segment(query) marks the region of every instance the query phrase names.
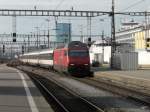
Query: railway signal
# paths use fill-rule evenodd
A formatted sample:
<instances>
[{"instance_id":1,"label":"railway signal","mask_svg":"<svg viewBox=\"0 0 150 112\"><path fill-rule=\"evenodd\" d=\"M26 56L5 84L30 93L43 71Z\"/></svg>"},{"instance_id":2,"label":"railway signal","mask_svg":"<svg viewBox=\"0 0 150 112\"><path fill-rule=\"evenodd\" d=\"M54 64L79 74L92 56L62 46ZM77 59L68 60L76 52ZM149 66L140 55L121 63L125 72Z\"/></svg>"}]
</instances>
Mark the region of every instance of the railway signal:
<instances>
[{"instance_id":1,"label":"railway signal","mask_svg":"<svg viewBox=\"0 0 150 112\"><path fill-rule=\"evenodd\" d=\"M16 42L16 38L17 34L16 33L12 33L11 36L13 38L12 41L15 42Z\"/></svg>"},{"instance_id":2,"label":"railway signal","mask_svg":"<svg viewBox=\"0 0 150 112\"><path fill-rule=\"evenodd\" d=\"M88 46L90 47L92 43L91 40L91 38L88 38Z\"/></svg>"},{"instance_id":3,"label":"railway signal","mask_svg":"<svg viewBox=\"0 0 150 112\"><path fill-rule=\"evenodd\" d=\"M13 38L13 42L16 42L16 38Z\"/></svg>"},{"instance_id":4,"label":"railway signal","mask_svg":"<svg viewBox=\"0 0 150 112\"><path fill-rule=\"evenodd\" d=\"M3 45L3 55L5 52L5 45Z\"/></svg>"}]
</instances>

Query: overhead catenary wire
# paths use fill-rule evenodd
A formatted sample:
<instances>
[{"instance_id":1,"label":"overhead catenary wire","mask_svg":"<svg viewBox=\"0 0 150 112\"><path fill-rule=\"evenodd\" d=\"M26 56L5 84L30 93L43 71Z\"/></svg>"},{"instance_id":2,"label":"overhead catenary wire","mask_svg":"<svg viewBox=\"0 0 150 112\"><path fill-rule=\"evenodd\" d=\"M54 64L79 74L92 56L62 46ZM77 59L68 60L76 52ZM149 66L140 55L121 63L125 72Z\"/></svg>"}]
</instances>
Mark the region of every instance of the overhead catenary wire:
<instances>
[{"instance_id":1,"label":"overhead catenary wire","mask_svg":"<svg viewBox=\"0 0 150 112\"><path fill-rule=\"evenodd\" d=\"M125 11L138 5L142 3L143 2L145 2L145 0L140 0L136 2L125 8L120 10L121 11Z\"/></svg>"},{"instance_id":2,"label":"overhead catenary wire","mask_svg":"<svg viewBox=\"0 0 150 112\"><path fill-rule=\"evenodd\" d=\"M55 10L56 10L62 5L65 0L62 0L56 5Z\"/></svg>"},{"instance_id":3,"label":"overhead catenary wire","mask_svg":"<svg viewBox=\"0 0 150 112\"><path fill-rule=\"evenodd\" d=\"M61 0L56 6L55 9L56 10L60 7L65 0ZM35 10L37 9L37 5L34 6ZM43 24L45 22L40 23ZM39 0L36 1L39 2Z\"/></svg>"},{"instance_id":4,"label":"overhead catenary wire","mask_svg":"<svg viewBox=\"0 0 150 112\"><path fill-rule=\"evenodd\" d=\"M140 4L146 1L147 0L139 0L137 1L125 8L120 10L120 12L123 11L125 11L135 7L139 5L142 5ZM132 19L133 19L133 18L132 17Z\"/></svg>"}]
</instances>

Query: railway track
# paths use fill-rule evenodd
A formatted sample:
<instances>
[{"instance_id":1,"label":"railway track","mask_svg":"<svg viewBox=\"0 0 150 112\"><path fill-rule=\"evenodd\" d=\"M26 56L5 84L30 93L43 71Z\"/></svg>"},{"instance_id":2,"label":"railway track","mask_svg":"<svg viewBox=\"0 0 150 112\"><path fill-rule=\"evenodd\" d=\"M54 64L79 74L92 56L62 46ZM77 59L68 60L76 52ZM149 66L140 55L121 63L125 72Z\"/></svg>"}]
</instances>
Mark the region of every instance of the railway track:
<instances>
[{"instance_id":1,"label":"railway track","mask_svg":"<svg viewBox=\"0 0 150 112\"><path fill-rule=\"evenodd\" d=\"M40 89L46 98L47 100L56 112L104 112L103 110L90 102L78 95L66 88L61 85L56 81L52 80L51 81L45 78L38 75L34 75L33 73L28 72L29 77L31 77L35 83Z\"/></svg>"},{"instance_id":2,"label":"railway track","mask_svg":"<svg viewBox=\"0 0 150 112\"><path fill-rule=\"evenodd\" d=\"M88 99L84 97L85 98L80 97L80 94L79 96L77 92L76 95L74 90L74 92L66 86L66 87L61 84L60 79L59 81L56 79L63 78L67 78L69 81L69 79L76 80L82 83L98 88L99 90L103 90L111 93L115 95L122 96L128 100L130 103L130 101L135 103L135 102L142 106L142 109L144 106L144 109L149 110L150 105L149 105L150 103L144 100L147 99L148 101L149 97L146 97L142 94L137 93L135 97L135 91L130 91L127 89L120 87L117 86L119 85L114 85L109 82L109 83L106 82L102 80L97 80L93 78L78 78L70 76L67 76L64 74L60 76L59 74L54 72L50 73L51 72L44 70L46 69L42 69L36 70L38 69L34 68L30 70L30 73L34 73L39 77L39 74L43 78L45 77L47 80L47 82L51 82L51 81L61 88L68 92L66 94L69 92L71 95L76 96L83 101L91 105L93 106L91 107L95 107L96 111L95 110L89 111L91 112L105 112L103 111L113 112L108 109L102 106L102 108L101 109L101 105L96 105L98 104L94 102L90 103L92 101ZM79 108L77 107L84 104L81 104L77 106L68 106L74 108ZM77 110L71 112L81 112L83 111ZM118 112L119 108L118 107L117 111L112 111L114 112ZM48 89L52 84L50 84L48 85ZM27 66L27 70L25 70L25 72L29 70ZM83 112L85 112L84 106L82 110L84 110ZM87 112L90 110L89 109L86 111ZM58 92L56 93L60 93L62 92ZM77 102L74 104L78 104ZM86 107L90 107L88 106L86 105ZM41 78L38 78L39 79L41 80ZM56 88L55 86L53 89ZM51 87L50 90L52 90ZM60 97L65 97L63 96L62 96ZM66 99L71 99L69 98L68 98ZM124 111L122 112L127 112L125 111ZM69 103L70 104L73 102ZM54 92L53 94L55 94ZM62 104L64 104L63 102ZM65 105L64 107L66 107Z\"/></svg>"},{"instance_id":3,"label":"railway track","mask_svg":"<svg viewBox=\"0 0 150 112\"><path fill-rule=\"evenodd\" d=\"M74 79L87 84L90 85L94 86L94 87L108 91L119 95L128 98L126 99L131 99L143 104L148 105L146 106L150 106L150 96L146 94L142 93L139 92L128 88L117 85L118 84L111 83L111 81L109 81L109 82L102 79L103 80L99 80L92 78L84 78L84 79L72 77Z\"/></svg>"}]
</instances>

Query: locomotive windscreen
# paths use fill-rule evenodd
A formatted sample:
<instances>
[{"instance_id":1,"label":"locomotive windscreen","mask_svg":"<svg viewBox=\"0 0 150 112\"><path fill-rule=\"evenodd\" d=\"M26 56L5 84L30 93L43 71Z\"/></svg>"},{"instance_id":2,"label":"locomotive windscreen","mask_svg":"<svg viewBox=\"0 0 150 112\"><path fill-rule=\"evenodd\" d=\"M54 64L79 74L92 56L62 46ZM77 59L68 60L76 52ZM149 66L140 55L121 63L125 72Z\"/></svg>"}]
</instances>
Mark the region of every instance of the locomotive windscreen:
<instances>
[{"instance_id":1,"label":"locomotive windscreen","mask_svg":"<svg viewBox=\"0 0 150 112\"><path fill-rule=\"evenodd\" d=\"M69 52L69 56L74 57L85 57L89 56L89 54L88 50L70 50Z\"/></svg>"}]
</instances>

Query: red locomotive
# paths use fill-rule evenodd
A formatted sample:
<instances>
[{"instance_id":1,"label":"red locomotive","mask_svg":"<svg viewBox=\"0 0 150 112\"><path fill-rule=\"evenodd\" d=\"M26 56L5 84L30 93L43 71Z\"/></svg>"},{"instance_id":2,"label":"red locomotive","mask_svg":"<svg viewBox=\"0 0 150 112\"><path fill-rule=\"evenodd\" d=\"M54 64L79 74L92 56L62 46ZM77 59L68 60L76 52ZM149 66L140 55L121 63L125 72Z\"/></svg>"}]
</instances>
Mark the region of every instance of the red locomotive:
<instances>
[{"instance_id":1,"label":"red locomotive","mask_svg":"<svg viewBox=\"0 0 150 112\"><path fill-rule=\"evenodd\" d=\"M68 73L76 75L82 74L83 75L89 75L91 74L90 69L90 63L89 50L86 44L83 43L79 41L73 41L71 42L65 46L56 48L55 50L48 50L40 51L36 52L28 53L25 54L20 56L20 61L31 64L32 65L39 65L43 67L52 68L57 71L62 72Z\"/></svg>"},{"instance_id":2,"label":"red locomotive","mask_svg":"<svg viewBox=\"0 0 150 112\"><path fill-rule=\"evenodd\" d=\"M54 65L54 69L56 70L65 72L73 74L71 73L83 73L88 74L90 71L90 62L89 51L87 45L78 41L74 41L70 43L63 47L55 49L54 52L53 57Z\"/></svg>"}]
</instances>

